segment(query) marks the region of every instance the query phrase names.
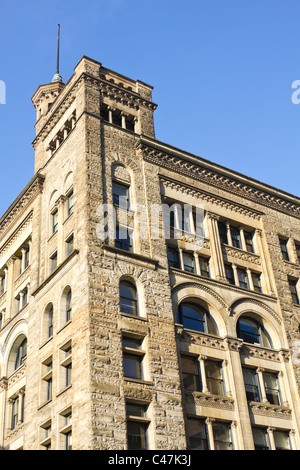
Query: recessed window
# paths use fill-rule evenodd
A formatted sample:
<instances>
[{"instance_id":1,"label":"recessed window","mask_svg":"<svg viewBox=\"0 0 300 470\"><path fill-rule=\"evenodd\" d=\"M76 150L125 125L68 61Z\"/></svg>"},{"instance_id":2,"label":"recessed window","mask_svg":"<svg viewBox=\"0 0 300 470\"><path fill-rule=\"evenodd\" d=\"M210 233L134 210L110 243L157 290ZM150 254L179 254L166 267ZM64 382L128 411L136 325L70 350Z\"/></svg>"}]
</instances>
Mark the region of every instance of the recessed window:
<instances>
[{"instance_id":1,"label":"recessed window","mask_svg":"<svg viewBox=\"0 0 300 470\"><path fill-rule=\"evenodd\" d=\"M50 260L50 271L51 273L55 271L58 265L58 258L57 251L51 255Z\"/></svg>"},{"instance_id":2,"label":"recessed window","mask_svg":"<svg viewBox=\"0 0 300 470\"><path fill-rule=\"evenodd\" d=\"M292 297L293 303L299 305L299 297L297 289L297 281L295 280L290 279L288 280L289 284L290 292Z\"/></svg>"},{"instance_id":3,"label":"recessed window","mask_svg":"<svg viewBox=\"0 0 300 470\"><path fill-rule=\"evenodd\" d=\"M117 206L125 209L129 209L130 205L129 192L129 187L125 185L119 183L113 182L112 186L113 196L113 204Z\"/></svg>"},{"instance_id":4,"label":"recessed window","mask_svg":"<svg viewBox=\"0 0 300 470\"><path fill-rule=\"evenodd\" d=\"M244 368L243 371L244 382L247 400L249 402L260 402L261 400L260 392L258 382L259 384L257 374L255 369L248 369Z\"/></svg>"},{"instance_id":5,"label":"recessed window","mask_svg":"<svg viewBox=\"0 0 300 470\"><path fill-rule=\"evenodd\" d=\"M214 446L215 450L225 451L232 450L233 450L233 446L232 441L230 425L228 423L224 423L215 421L212 425L213 431L214 442Z\"/></svg>"},{"instance_id":6,"label":"recessed window","mask_svg":"<svg viewBox=\"0 0 300 470\"><path fill-rule=\"evenodd\" d=\"M241 269L237 269L237 273L239 282L239 286L246 289L249 289L249 281L248 276L246 270Z\"/></svg>"},{"instance_id":7,"label":"recessed window","mask_svg":"<svg viewBox=\"0 0 300 470\"><path fill-rule=\"evenodd\" d=\"M290 261L287 245L287 240L279 238L281 239L279 239L281 251L283 259L287 261Z\"/></svg>"},{"instance_id":8,"label":"recessed window","mask_svg":"<svg viewBox=\"0 0 300 470\"><path fill-rule=\"evenodd\" d=\"M177 249L169 247L168 250L168 259L169 267L174 268L178 268L178 270L180 265L179 260L179 254Z\"/></svg>"},{"instance_id":9,"label":"recessed window","mask_svg":"<svg viewBox=\"0 0 300 470\"><path fill-rule=\"evenodd\" d=\"M298 262L300 262L300 243L295 243L295 246L297 257Z\"/></svg>"},{"instance_id":10,"label":"recessed window","mask_svg":"<svg viewBox=\"0 0 300 470\"><path fill-rule=\"evenodd\" d=\"M204 420L198 419L188 419L187 421L188 447L189 450L209 450L209 442L207 428Z\"/></svg>"},{"instance_id":11,"label":"recessed window","mask_svg":"<svg viewBox=\"0 0 300 470\"><path fill-rule=\"evenodd\" d=\"M182 253L183 259L183 265L184 271L192 273L196 272L195 271L195 259L193 254L192 253L184 252Z\"/></svg>"},{"instance_id":12,"label":"recessed window","mask_svg":"<svg viewBox=\"0 0 300 470\"><path fill-rule=\"evenodd\" d=\"M115 247L129 252L133 252L133 231L127 227L121 226L117 226L116 228L116 232Z\"/></svg>"},{"instance_id":13,"label":"recessed window","mask_svg":"<svg viewBox=\"0 0 300 470\"><path fill-rule=\"evenodd\" d=\"M289 432L276 430L273 432L276 450L291 450L291 445L289 436Z\"/></svg>"},{"instance_id":14,"label":"recessed window","mask_svg":"<svg viewBox=\"0 0 300 470\"><path fill-rule=\"evenodd\" d=\"M231 227L230 229L231 233L232 246L237 248L241 248L241 241L240 230L236 229L238 228Z\"/></svg>"},{"instance_id":15,"label":"recessed window","mask_svg":"<svg viewBox=\"0 0 300 470\"><path fill-rule=\"evenodd\" d=\"M56 210L51 214L52 228L52 234L56 233L58 229L58 210Z\"/></svg>"},{"instance_id":16,"label":"recessed window","mask_svg":"<svg viewBox=\"0 0 300 470\"><path fill-rule=\"evenodd\" d=\"M191 302L184 302L179 305L178 312L178 317L179 323L183 324L184 328L207 333L216 334L216 329L210 316L208 312L205 308L200 305Z\"/></svg>"},{"instance_id":17,"label":"recessed window","mask_svg":"<svg viewBox=\"0 0 300 470\"><path fill-rule=\"evenodd\" d=\"M251 253L253 253L255 252L254 247L253 237L253 233L251 232L244 231L245 245L246 243L246 250Z\"/></svg>"},{"instance_id":18,"label":"recessed window","mask_svg":"<svg viewBox=\"0 0 300 470\"><path fill-rule=\"evenodd\" d=\"M261 274L256 273L252 273L253 288L255 292L261 293L262 292L261 279Z\"/></svg>"},{"instance_id":19,"label":"recessed window","mask_svg":"<svg viewBox=\"0 0 300 470\"><path fill-rule=\"evenodd\" d=\"M73 213L74 207L74 194L72 190L67 196L67 216L69 216Z\"/></svg>"},{"instance_id":20,"label":"recessed window","mask_svg":"<svg viewBox=\"0 0 300 470\"><path fill-rule=\"evenodd\" d=\"M248 343L261 345L270 348L272 347L272 343L268 334L261 323L254 319L250 317L244 316L246 317L242 317L238 320L237 329L237 333L238 337L242 339Z\"/></svg>"},{"instance_id":21,"label":"recessed window","mask_svg":"<svg viewBox=\"0 0 300 470\"><path fill-rule=\"evenodd\" d=\"M74 236L72 233L71 237L70 235L66 241L66 255L67 257L71 255L74 250Z\"/></svg>"},{"instance_id":22,"label":"recessed window","mask_svg":"<svg viewBox=\"0 0 300 470\"><path fill-rule=\"evenodd\" d=\"M235 281L234 272L232 266L230 265L225 264L225 274L226 278L230 284L235 285Z\"/></svg>"},{"instance_id":23,"label":"recessed window","mask_svg":"<svg viewBox=\"0 0 300 470\"><path fill-rule=\"evenodd\" d=\"M125 313L136 316L138 314L137 305L137 291L135 285L128 281L124 281L126 280L120 282L120 288L119 286L120 296L120 312Z\"/></svg>"},{"instance_id":24,"label":"recessed window","mask_svg":"<svg viewBox=\"0 0 300 470\"><path fill-rule=\"evenodd\" d=\"M60 375L61 389L63 389L71 385L72 381L72 346L71 341L68 341L60 350L60 360L61 358L60 367Z\"/></svg>"},{"instance_id":25,"label":"recessed window","mask_svg":"<svg viewBox=\"0 0 300 470\"><path fill-rule=\"evenodd\" d=\"M72 450L72 412L71 408L68 408L68 409L60 413L59 418L59 427L60 425L59 434L59 445L61 450Z\"/></svg>"},{"instance_id":26,"label":"recessed window","mask_svg":"<svg viewBox=\"0 0 300 470\"><path fill-rule=\"evenodd\" d=\"M123 346L123 368L125 377L143 380L144 378L144 372L143 363L145 355L145 351L142 348L142 340L128 337L124 337L122 342Z\"/></svg>"},{"instance_id":27,"label":"recessed window","mask_svg":"<svg viewBox=\"0 0 300 470\"><path fill-rule=\"evenodd\" d=\"M202 386L200 373L199 362L194 358L186 356L182 356L181 360L182 372L183 384L184 390L195 391L202 391Z\"/></svg>"},{"instance_id":28,"label":"recessed window","mask_svg":"<svg viewBox=\"0 0 300 470\"><path fill-rule=\"evenodd\" d=\"M254 444L255 450L270 450L270 446L269 437L266 428L254 427L252 429Z\"/></svg>"},{"instance_id":29,"label":"recessed window","mask_svg":"<svg viewBox=\"0 0 300 470\"><path fill-rule=\"evenodd\" d=\"M201 276L208 278L210 278L210 272L209 263L209 259L201 257L199 257L200 272Z\"/></svg>"},{"instance_id":30,"label":"recessed window","mask_svg":"<svg viewBox=\"0 0 300 470\"><path fill-rule=\"evenodd\" d=\"M228 244L227 228L226 225L222 222L218 222L219 235L221 243L224 244Z\"/></svg>"},{"instance_id":31,"label":"recessed window","mask_svg":"<svg viewBox=\"0 0 300 470\"><path fill-rule=\"evenodd\" d=\"M50 401L52 398L52 371L53 367L52 360L52 356L51 356L45 360L42 364L42 402Z\"/></svg>"},{"instance_id":32,"label":"recessed window","mask_svg":"<svg viewBox=\"0 0 300 470\"><path fill-rule=\"evenodd\" d=\"M128 450L143 450L148 448L148 439L147 432L150 420L147 417L147 406L143 405L134 404L126 403L127 429L127 436Z\"/></svg>"}]
</instances>

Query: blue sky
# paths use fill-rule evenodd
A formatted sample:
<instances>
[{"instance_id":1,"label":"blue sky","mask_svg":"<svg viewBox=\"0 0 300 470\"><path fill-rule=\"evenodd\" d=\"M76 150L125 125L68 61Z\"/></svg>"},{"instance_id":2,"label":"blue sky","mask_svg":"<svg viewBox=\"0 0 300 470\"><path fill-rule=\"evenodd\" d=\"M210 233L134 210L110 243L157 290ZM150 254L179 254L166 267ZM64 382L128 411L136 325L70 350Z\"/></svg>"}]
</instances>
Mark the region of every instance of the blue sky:
<instances>
[{"instance_id":1,"label":"blue sky","mask_svg":"<svg viewBox=\"0 0 300 470\"><path fill-rule=\"evenodd\" d=\"M105 66L132 78L144 81L154 86L153 99L159 106L155 113L155 126L157 139L299 196L300 106L292 103L292 82L300 79L300 0L181 0L88 0L84 2L76 0L35 0L0 2L1 25L0 32L0 79L6 83L6 105L0 104L0 185L1 189L0 216L6 210L33 175L34 152L31 143L34 137L35 112L30 98L39 85L50 82L55 72L57 23L61 24L60 72L67 82L81 56L86 55L101 62Z\"/></svg>"}]
</instances>

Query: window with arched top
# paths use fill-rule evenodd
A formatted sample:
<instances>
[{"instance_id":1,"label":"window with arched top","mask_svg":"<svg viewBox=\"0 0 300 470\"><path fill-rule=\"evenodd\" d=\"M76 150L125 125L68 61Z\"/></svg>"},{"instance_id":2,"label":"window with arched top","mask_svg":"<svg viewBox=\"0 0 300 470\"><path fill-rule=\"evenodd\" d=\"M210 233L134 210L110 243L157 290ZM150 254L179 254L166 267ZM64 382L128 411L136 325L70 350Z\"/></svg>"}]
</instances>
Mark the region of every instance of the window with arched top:
<instances>
[{"instance_id":1,"label":"window with arched top","mask_svg":"<svg viewBox=\"0 0 300 470\"><path fill-rule=\"evenodd\" d=\"M65 305L65 321L67 322L71 320L72 312L72 293L71 289L69 289L66 294Z\"/></svg>"},{"instance_id":2,"label":"window with arched top","mask_svg":"<svg viewBox=\"0 0 300 470\"><path fill-rule=\"evenodd\" d=\"M72 309L73 301L72 290L70 286L65 287L65 288L62 293L60 304L59 326L61 326L68 322L72 319Z\"/></svg>"},{"instance_id":3,"label":"window with arched top","mask_svg":"<svg viewBox=\"0 0 300 470\"><path fill-rule=\"evenodd\" d=\"M8 364L8 375L10 375L22 365L27 354L27 339L25 335L22 334L18 336L18 337L15 341L12 347L9 355Z\"/></svg>"},{"instance_id":4,"label":"window with arched top","mask_svg":"<svg viewBox=\"0 0 300 470\"><path fill-rule=\"evenodd\" d=\"M138 311L137 292L136 286L131 282L126 280L121 281L119 286L120 300L120 309L121 313L124 313L136 316L138 315Z\"/></svg>"},{"instance_id":5,"label":"window with arched top","mask_svg":"<svg viewBox=\"0 0 300 470\"><path fill-rule=\"evenodd\" d=\"M209 313L208 310L201 305L194 302L182 302L178 308L178 319L179 323L183 325L184 328L200 332L218 335L216 326Z\"/></svg>"},{"instance_id":6,"label":"window with arched top","mask_svg":"<svg viewBox=\"0 0 300 470\"><path fill-rule=\"evenodd\" d=\"M238 320L237 327L237 336L242 339L246 342L251 344L255 344L270 348L273 347L271 339L269 335L265 329L262 322L256 319L249 316L243 316Z\"/></svg>"}]
</instances>

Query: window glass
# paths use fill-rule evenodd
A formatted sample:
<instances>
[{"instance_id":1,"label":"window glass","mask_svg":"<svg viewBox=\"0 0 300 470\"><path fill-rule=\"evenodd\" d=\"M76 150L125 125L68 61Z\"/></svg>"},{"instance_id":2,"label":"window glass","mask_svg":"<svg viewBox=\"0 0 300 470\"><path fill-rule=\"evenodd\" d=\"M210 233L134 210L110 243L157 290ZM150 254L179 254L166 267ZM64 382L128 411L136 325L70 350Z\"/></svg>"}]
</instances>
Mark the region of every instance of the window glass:
<instances>
[{"instance_id":1,"label":"window glass","mask_svg":"<svg viewBox=\"0 0 300 470\"><path fill-rule=\"evenodd\" d=\"M253 435L255 450L270 450L268 436L266 429L262 428L256 428L258 427L254 428L253 429Z\"/></svg>"},{"instance_id":2,"label":"window glass","mask_svg":"<svg viewBox=\"0 0 300 470\"><path fill-rule=\"evenodd\" d=\"M280 391L279 391L277 374L268 373L264 373L263 375L266 394L269 403L276 405L281 405Z\"/></svg>"},{"instance_id":3,"label":"window glass","mask_svg":"<svg viewBox=\"0 0 300 470\"><path fill-rule=\"evenodd\" d=\"M184 271L194 273L195 271L195 260L193 254L185 252L183 252L183 257Z\"/></svg>"},{"instance_id":4,"label":"window glass","mask_svg":"<svg viewBox=\"0 0 300 470\"><path fill-rule=\"evenodd\" d=\"M220 363L216 362L209 361L205 361L205 367L207 386L210 393L216 395L224 395L223 383L222 372L222 368Z\"/></svg>"},{"instance_id":5,"label":"window glass","mask_svg":"<svg viewBox=\"0 0 300 470\"><path fill-rule=\"evenodd\" d=\"M251 369L243 369L243 373L245 388L247 400L250 401L260 402L260 395L259 391L258 384L257 376L255 371Z\"/></svg>"},{"instance_id":6,"label":"window glass","mask_svg":"<svg viewBox=\"0 0 300 470\"><path fill-rule=\"evenodd\" d=\"M195 419L188 419L187 424L187 428L189 444L189 450L208 450L209 446L208 445L208 439L205 422L201 420Z\"/></svg>"},{"instance_id":7,"label":"window glass","mask_svg":"<svg viewBox=\"0 0 300 470\"><path fill-rule=\"evenodd\" d=\"M202 276L208 278L210 277L209 262L209 260L208 259L199 257L199 261L201 273Z\"/></svg>"},{"instance_id":8,"label":"window glass","mask_svg":"<svg viewBox=\"0 0 300 470\"><path fill-rule=\"evenodd\" d=\"M201 391L202 389L199 373L198 364L197 360L193 358L182 356L181 361L182 367L183 385L185 390L196 391Z\"/></svg>"},{"instance_id":9,"label":"window glass","mask_svg":"<svg viewBox=\"0 0 300 470\"><path fill-rule=\"evenodd\" d=\"M230 228L231 233L232 245L237 248L241 248L241 244L240 231L237 229L233 227Z\"/></svg>"},{"instance_id":10,"label":"window glass","mask_svg":"<svg viewBox=\"0 0 300 470\"><path fill-rule=\"evenodd\" d=\"M245 231L244 230L244 234L246 246L246 250L249 252L255 253L254 252L253 234L253 233Z\"/></svg>"},{"instance_id":11,"label":"window glass","mask_svg":"<svg viewBox=\"0 0 300 470\"><path fill-rule=\"evenodd\" d=\"M273 435L274 435L275 444L276 450L290 450L291 448L290 444L289 433L288 432L278 431L274 431Z\"/></svg>"},{"instance_id":12,"label":"window glass","mask_svg":"<svg viewBox=\"0 0 300 470\"><path fill-rule=\"evenodd\" d=\"M122 281L120 284L120 312L125 313L133 315L137 315L137 296L136 287L131 283L126 281Z\"/></svg>"},{"instance_id":13,"label":"window glass","mask_svg":"<svg viewBox=\"0 0 300 470\"><path fill-rule=\"evenodd\" d=\"M128 209L130 205L129 202L129 187L118 183L114 182L112 186L113 196L113 204L114 204L125 209Z\"/></svg>"},{"instance_id":14,"label":"window glass","mask_svg":"<svg viewBox=\"0 0 300 470\"><path fill-rule=\"evenodd\" d=\"M232 445L230 428L228 424L215 422L214 424L213 422L213 432L214 438L215 450L232 450Z\"/></svg>"},{"instance_id":15,"label":"window glass","mask_svg":"<svg viewBox=\"0 0 300 470\"><path fill-rule=\"evenodd\" d=\"M172 248L168 248L168 257L169 265L170 267L179 268L179 259L178 252L176 249Z\"/></svg>"},{"instance_id":16,"label":"window glass","mask_svg":"<svg viewBox=\"0 0 300 470\"><path fill-rule=\"evenodd\" d=\"M284 260L289 261L289 256L287 246L287 240L279 239L280 243L281 252Z\"/></svg>"},{"instance_id":17,"label":"window glass","mask_svg":"<svg viewBox=\"0 0 300 470\"><path fill-rule=\"evenodd\" d=\"M128 447L128 450L139 450L146 449L147 447L147 438L146 436L147 424L143 423L135 422L128 421L127 424Z\"/></svg>"}]
</instances>

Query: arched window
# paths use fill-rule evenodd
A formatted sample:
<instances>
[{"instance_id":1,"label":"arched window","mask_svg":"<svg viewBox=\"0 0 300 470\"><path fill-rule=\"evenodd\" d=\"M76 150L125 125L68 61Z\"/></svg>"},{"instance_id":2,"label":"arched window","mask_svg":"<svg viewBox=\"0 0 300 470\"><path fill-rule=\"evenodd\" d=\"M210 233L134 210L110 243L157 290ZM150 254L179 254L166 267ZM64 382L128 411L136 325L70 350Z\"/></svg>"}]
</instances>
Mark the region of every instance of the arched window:
<instances>
[{"instance_id":1,"label":"arched window","mask_svg":"<svg viewBox=\"0 0 300 470\"><path fill-rule=\"evenodd\" d=\"M27 354L27 339L25 335L21 333L15 341L12 347L9 355L8 364L8 369L7 374L9 375L11 374L22 365Z\"/></svg>"},{"instance_id":2,"label":"arched window","mask_svg":"<svg viewBox=\"0 0 300 470\"><path fill-rule=\"evenodd\" d=\"M179 305L178 312L178 320L180 324L183 324L184 328L206 333L217 335L216 327L208 311L202 306L198 304L191 302L184 302Z\"/></svg>"},{"instance_id":3,"label":"arched window","mask_svg":"<svg viewBox=\"0 0 300 470\"><path fill-rule=\"evenodd\" d=\"M49 338L53 336L53 305L51 304L47 313L47 333L47 337Z\"/></svg>"},{"instance_id":4,"label":"arched window","mask_svg":"<svg viewBox=\"0 0 300 470\"><path fill-rule=\"evenodd\" d=\"M124 280L120 282L119 290L120 294L120 312L125 313L133 315L138 315L137 296L137 291L135 286L133 283Z\"/></svg>"},{"instance_id":5,"label":"arched window","mask_svg":"<svg viewBox=\"0 0 300 470\"><path fill-rule=\"evenodd\" d=\"M69 289L66 295L65 314L65 321L67 322L71 320L72 312L72 293L71 289Z\"/></svg>"},{"instance_id":6,"label":"arched window","mask_svg":"<svg viewBox=\"0 0 300 470\"><path fill-rule=\"evenodd\" d=\"M43 317L42 332L42 342L46 341L53 336L53 319L54 313L53 304L49 303L45 309Z\"/></svg>"},{"instance_id":7,"label":"arched window","mask_svg":"<svg viewBox=\"0 0 300 470\"><path fill-rule=\"evenodd\" d=\"M268 334L260 321L248 316L243 316L238 320L237 329L237 336L243 340L248 343L261 345L269 348L273 348L271 340Z\"/></svg>"}]
</instances>

